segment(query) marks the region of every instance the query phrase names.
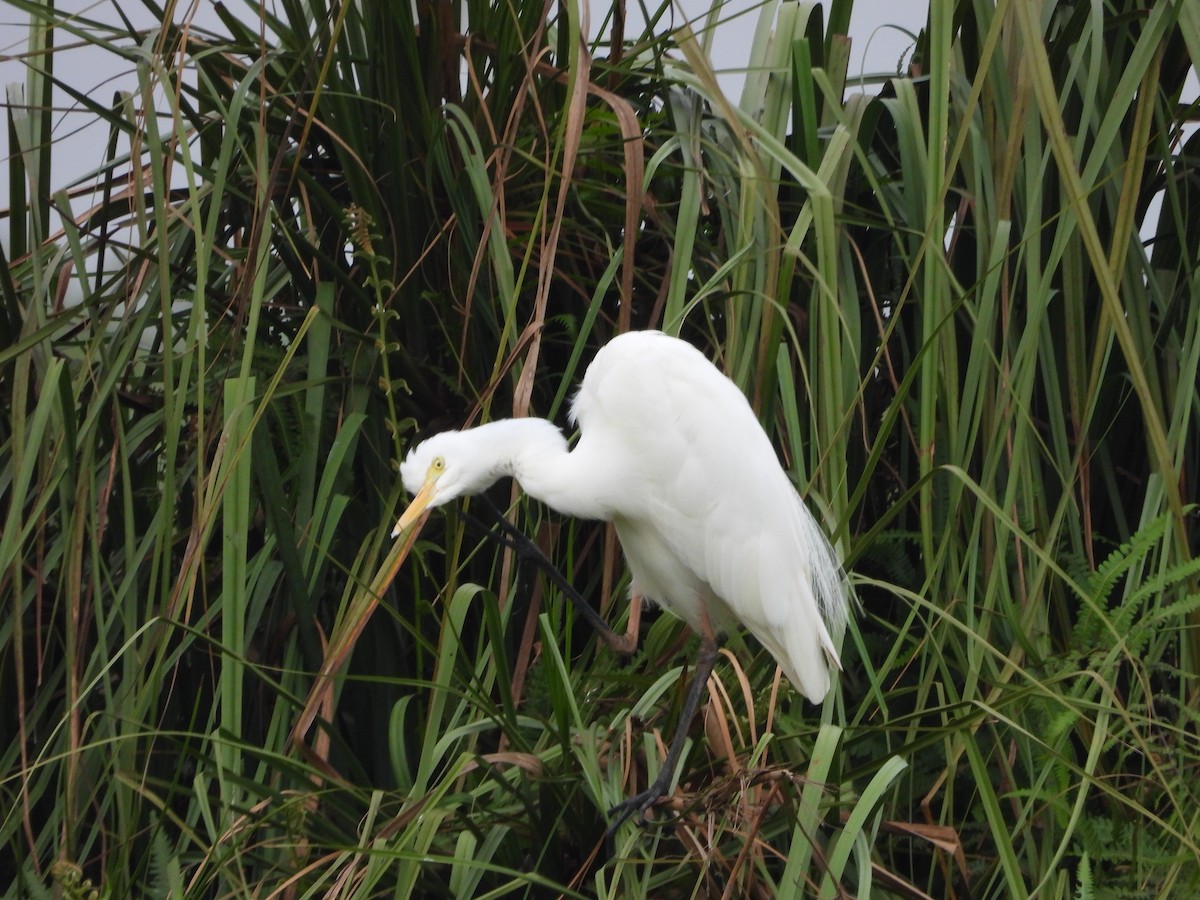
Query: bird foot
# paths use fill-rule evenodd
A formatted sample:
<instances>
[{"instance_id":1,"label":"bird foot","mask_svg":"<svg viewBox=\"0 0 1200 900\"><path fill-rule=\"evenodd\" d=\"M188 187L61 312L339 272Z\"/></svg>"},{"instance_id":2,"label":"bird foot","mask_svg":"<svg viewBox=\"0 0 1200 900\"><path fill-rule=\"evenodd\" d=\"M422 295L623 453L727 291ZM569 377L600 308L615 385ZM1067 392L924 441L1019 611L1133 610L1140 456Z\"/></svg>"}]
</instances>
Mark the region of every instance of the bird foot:
<instances>
[{"instance_id":1,"label":"bird foot","mask_svg":"<svg viewBox=\"0 0 1200 900\"><path fill-rule=\"evenodd\" d=\"M635 815L638 826L646 824L645 813L659 801L668 795L672 771L665 768L658 778L645 790L616 804L609 810L610 824L605 833L606 838L611 838L623 823Z\"/></svg>"}]
</instances>

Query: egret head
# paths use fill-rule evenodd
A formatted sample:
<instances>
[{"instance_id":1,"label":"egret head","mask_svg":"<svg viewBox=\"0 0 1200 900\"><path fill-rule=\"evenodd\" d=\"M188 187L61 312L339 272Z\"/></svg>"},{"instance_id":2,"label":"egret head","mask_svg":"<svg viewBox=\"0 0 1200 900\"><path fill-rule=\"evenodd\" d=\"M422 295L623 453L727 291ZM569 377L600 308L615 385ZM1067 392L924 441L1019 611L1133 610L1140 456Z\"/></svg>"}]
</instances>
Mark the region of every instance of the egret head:
<instances>
[{"instance_id":1,"label":"egret head","mask_svg":"<svg viewBox=\"0 0 1200 900\"><path fill-rule=\"evenodd\" d=\"M397 535L413 522L425 511L461 497L482 491L497 479L487 454L481 453L472 431L455 432L451 431L438 434L418 444L410 450L400 467L401 478L405 488L414 497L394 529L393 536Z\"/></svg>"},{"instance_id":2,"label":"egret head","mask_svg":"<svg viewBox=\"0 0 1200 900\"><path fill-rule=\"evenodd\" d=\"M480 493L504 476L515 476L520 480L534 475L553 459L566 454L567 444L561 432L549 421L533 418L499 420L462 431L442 432L415 446L399 468L405 490L415 495L392 533L396 536L419 518L425 511L464 496Z\"/></svg>"}]
</instances>

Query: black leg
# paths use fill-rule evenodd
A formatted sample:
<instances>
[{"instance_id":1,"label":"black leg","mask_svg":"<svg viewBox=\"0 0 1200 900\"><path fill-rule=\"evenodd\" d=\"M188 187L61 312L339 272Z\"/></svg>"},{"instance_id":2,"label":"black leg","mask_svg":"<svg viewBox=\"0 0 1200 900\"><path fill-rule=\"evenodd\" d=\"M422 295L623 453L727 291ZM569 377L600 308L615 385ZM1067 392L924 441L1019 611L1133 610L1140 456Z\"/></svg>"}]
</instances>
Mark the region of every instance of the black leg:
<instances>
[{"instance_id":1,"label":"black leg","mask_svg":"<svg viewBox=\"0 0 1200 900\"><path fill-rule=\"evenodd\" d=\"M702 635L700 651L681 715L658 776L646 790L615 805L609 812L612 821L606 832L606 837L611 837L623 822L633 815L641 815L659 799L667 794L680 758L689 728L698 710L703 692L715 665L718 652L717 638Z\"/></svg>"},{"instance_id":2,"label":"black leg","mask_svg":"<svg viewBox=\"0 0 1200 900\"><path fill-rule=\"evenodd\" d=\"M614 806L608 813L612 821L606 832L606 838L611 839L621 824L634 814L641 815L669 791L691 724L696 715L708 680L714 668L719 648L717 640L705 619L699 655L677 727L670 743L658 777L646 790ZM468 514L469 518L484 529L495 540L537 565L567 596L580 614L594 629L606 644L619 652L628 654L636 650L636 637L618 635L557 569L530 538L513 525L484 495L476 498L488 511L500 530L499 534ZM634 602L641 604L640 596Z\"/></svg>"},{"instance_id":3,"label":"black leg","mask_svg":"<svg viewBox=\"0 0 1200 900\"><path fill-rule=\"evenodd\" d=\"M629 647L626 636L618 635L596 610L581 596L543 553L533 540L512 525L502 513L482 494L474 499L485 507L504 534L499 535L484 526L491 536L503 545L511 548L521 557L529 560L542 569L550 580L556 584L574 605L577 611L593 628L608 646L627 655L637 647Z\"/></svg>"}]
</instances>

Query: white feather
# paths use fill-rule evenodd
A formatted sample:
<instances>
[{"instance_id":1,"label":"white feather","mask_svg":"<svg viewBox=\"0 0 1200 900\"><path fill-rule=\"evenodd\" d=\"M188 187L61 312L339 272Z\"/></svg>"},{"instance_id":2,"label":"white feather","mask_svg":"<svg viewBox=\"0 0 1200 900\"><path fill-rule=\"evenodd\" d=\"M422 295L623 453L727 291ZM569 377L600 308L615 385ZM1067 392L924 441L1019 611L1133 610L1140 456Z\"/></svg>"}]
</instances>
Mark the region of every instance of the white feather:
<instances>
[{"instance_id":1,"label":"white feather","mask_svg":"<svg viewBox=\"0 0 1200 900\"><path fill-rule=\"evenodd\" d=\"M839 665L834 639L846 622L848 603L840 567L822 531L797 494L741 390L690 344L657 332L633 332L617 337L599 351L586 373L570 412L582 435L570 453L557 429L542 420L510 420L433 438L412 451L403 468L405 484L415 494L433 458L443 459L446 489L436 491L431 506L483 488L502 475L514 475L527 493L568 514L614 521L631 571L632 588L703 631L706 619L719 632L741 624L767 648L796 687L815 703L829 690L829 665Z\"/></svg>"}]
</instances>

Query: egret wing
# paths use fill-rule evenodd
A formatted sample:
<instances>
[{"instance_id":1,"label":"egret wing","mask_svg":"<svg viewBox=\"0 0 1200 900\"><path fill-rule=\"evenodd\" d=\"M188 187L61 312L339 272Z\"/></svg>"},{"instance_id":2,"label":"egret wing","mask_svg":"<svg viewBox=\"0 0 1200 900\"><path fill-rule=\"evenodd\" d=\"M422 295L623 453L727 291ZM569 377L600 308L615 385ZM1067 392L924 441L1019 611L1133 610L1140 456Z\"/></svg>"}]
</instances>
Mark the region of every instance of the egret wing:
<instances>
[{"instance_id":1,"label":"egret wing","mask_svg":"<svg viewBox=\"0 0 1200 900\"><path fill-rule=\"evenodd\" d=\"M735 618L765 645L799 689L816 702L828 687L827 659L836 664L837 656L826 622L838 631L846 613L839 568L825 538L795 491L741 390L689 344L657 333L643 332L620 336L602 349L589 369L574 409L583 433L578 449L605 459L615 519L635 578L641 577L648 594L697 627L702 607L717 628L726 628Z\"/></svg>"}]
</instances>

